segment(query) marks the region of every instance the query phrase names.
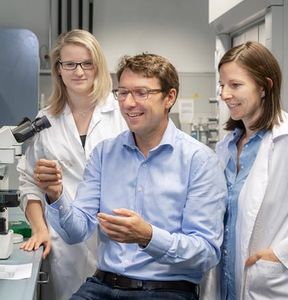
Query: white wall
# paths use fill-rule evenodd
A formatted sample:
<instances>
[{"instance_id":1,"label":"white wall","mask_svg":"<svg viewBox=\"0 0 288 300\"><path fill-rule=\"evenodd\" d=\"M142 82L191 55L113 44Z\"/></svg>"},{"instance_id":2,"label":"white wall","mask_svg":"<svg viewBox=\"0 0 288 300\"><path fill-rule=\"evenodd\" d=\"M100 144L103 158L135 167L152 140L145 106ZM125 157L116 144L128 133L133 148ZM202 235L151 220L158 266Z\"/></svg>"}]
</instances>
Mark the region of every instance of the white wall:
<instances>
[{"instance_id":1,"label":"white wall","mask_svg":"<svg viewBox=\"0 0 288 300\"><path fill-rule=\"evenodd\" d=\"M228 0L230 1L224 0L209 0L209 23L210 23L228 11L239 3L243 1L244 0Z\"/></svg>"},{"instance_id":2,"label":"white wall","mask_svg":"<svg viewBox=\"0 0 288 300\"><path fill-rule=\"evenodd\" d=\"M114 70L116 62L121 55L143 51L157 52L171 59L180 72L213 72L214 56L214 44L215 38L214 29L208 25L208 0L120 0L94 0L94 33L102 45L108 58L110 70ZM10 0L0 2L0 27L25 28L34 32L38 38L40 46L49 45L49 0Z\"/></svg>"},{"instance_id":3,"label":"white wall","mask_svg":"<svg viewBox=\"0 0 288 300\"><path fill-rule=\"evenodd\" d=\"M139 0L94 0L94 33L104 49L109 61L109 67L112 72L114 70L120 56L127 54L134 54L145 51L158 53L169 58L180 72L213 72L214 56L214 44L215 36L213 28L210 28L208 24L208 0L203 1L195 0Z\"/></svg>"}]
</instances>

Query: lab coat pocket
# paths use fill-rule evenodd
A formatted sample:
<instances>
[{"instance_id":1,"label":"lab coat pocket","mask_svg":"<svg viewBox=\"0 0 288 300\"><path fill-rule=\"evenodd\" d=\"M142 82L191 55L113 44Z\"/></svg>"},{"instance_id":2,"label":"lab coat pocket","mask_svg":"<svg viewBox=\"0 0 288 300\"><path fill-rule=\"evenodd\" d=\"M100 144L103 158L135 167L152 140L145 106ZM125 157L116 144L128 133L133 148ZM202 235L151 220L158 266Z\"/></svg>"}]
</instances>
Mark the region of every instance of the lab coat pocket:
<instances>
[{"instance_id":1,"label":"lab coat pocket","mask_svg":"<svg viewBox=\"0 0 288 300\"><path fill-rule=\"evenodd\" d=\"M274 299L280 300L288 299L288 271L286 267L280 262L275 262L264 260L258 260L254 265L248 268L247 273L246 291L248 295L247 299L255 300Z\"/></svg>"}]
</instances>

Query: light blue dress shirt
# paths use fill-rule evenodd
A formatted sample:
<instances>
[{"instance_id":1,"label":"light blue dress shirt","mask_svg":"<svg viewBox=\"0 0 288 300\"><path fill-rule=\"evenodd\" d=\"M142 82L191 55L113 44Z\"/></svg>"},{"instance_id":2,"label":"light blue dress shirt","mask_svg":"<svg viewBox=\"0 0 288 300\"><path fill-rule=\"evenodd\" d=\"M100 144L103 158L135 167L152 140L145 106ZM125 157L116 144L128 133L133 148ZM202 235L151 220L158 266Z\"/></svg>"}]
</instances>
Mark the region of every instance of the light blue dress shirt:
<instances>
[{"instance_id":1,"label":"light blue dress shirt","mask_svg":"<svg viewBox=\"0 0 288 300\"><path fill-rule=\"evenodd\" d=\"M159 145L150 151L146 159L134 143L133 134L129 131L124 132L114 139L106 140L96 146L86 167L84 174L84 181L80 184L73 205L68 201L65 192L57 201L50 205L46 205L46 216L51 224L67 243L77 243L87 238L98 226L96 215L100 211L111 215L114 208L126 208L136 212L152 225L153 232L151 242L143 249L137 244L120 243L109 239L106 234L99 229L99 245L97 253L99 269L121 274L133 278L145 280L187 280L198 284L204 272L217 264L220 258L220 248L223 238L223 219L227 194L225 178L216 155L206 146L176 128L170 119L168 126Z\"/></svg>"},{"instance_id":2,"label":"light blue dress shirt","mask_svg":"<svg viewBox=\"0 0 288 300\"><path fill-rule=\"evenodd\" d=\"M225 168L225 173L228 190L228 205L224 220L225 227L224 238L222 249L221 270L221 298L226 300L236 300L236 294L235 269L235 246L236 242L235 229L237 217L238 205L238 198L243 185L248 175L257 155L261 142L265 133L264 131L260 131L252 136L244 146L241 153L239 162L240 168L237 174L237 144L243 133L243 131L239 129L235 129L234 131L227 135L225 139L217 144L216 150L217 154L226 167Z\"/></svg>"}]
</instances>

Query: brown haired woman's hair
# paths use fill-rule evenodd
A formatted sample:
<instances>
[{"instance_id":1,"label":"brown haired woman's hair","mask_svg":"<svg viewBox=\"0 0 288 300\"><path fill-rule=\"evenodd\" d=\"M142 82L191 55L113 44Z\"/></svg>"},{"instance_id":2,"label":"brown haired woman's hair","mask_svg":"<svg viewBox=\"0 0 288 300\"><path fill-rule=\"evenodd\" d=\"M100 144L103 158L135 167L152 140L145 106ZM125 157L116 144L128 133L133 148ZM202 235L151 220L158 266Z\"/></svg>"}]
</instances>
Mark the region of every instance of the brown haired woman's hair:
<instances>
[{"instance_id":1,"label":"brown haired woman's hair","mask_svg":"<svg viewBox=\"0 0 288 300\"><path fill-rule=\"evenodd\" d=\"M281 90L282 74L278 62L271 52L263 45L257 42L253 42L249 41L244 44L234 47L227 51L221 59L218 66L218 71L220 71L222 65L229 62L235 62L242 68L246 70L251 78L255 81L258 86L263 87L265 94L264 98L262 99L263 113L250 127L251 130L260 130L262 129L271 130L274 125L279 123L282 119L281 114ZM230 131L236 128L245 128L242 120L234 120L230 117L225 124L225 129Z\"/></svg>"},{"instance_id":2,"label":"brown haired woman's hair","mask_svg":"<svg viewBox=\"0 0 288 300\"><path fill-rule=\"evenodd\" d=\"M85 30L75 29L61 34L58 38L55 46L52 50L50 55L52 79L52 93L48 100L49 104L49 110L52 115L59 115L63 110L67 100L67 93L66 88L58 71L59 69L59 60L61 60L61 50L66 45L76 45L84 47L88 50L91 55L92 61L96 69L96 76L95 76L93 88L90 95L92 96L92 103L97 103L101 101L105 101L112 87L112 82L105 57L99 44L95 37L89 32Z\"/></svg>"}]
</instances>

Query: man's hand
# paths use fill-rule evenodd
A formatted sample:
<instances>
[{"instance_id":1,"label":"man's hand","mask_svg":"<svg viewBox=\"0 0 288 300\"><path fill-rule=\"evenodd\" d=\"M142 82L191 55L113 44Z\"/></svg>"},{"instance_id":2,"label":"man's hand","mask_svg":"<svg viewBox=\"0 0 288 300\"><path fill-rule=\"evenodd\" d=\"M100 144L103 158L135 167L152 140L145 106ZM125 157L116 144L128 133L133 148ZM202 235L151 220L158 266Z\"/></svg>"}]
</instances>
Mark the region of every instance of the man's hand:
<instances>
[{"instance_id":1,"label":"man's hand","mask_svg":"<svg viewBox=\"0 0 288 300\"><path fill-rule=\"evenodd\" d=\"M53 160L40 159L37 162L34 169L34 176L36 184L36 185L46 193L49 199L50 203L51 203L57 200L60 196L62 192L63 187L62 184L62 172L57 162Z\"/></svg>"},{"instance_id":2,"label":"man's hand","mask_svg":"<svg viewBox=\"0 0 288 300\"><path fill-rule=\"evenodd\" d=\"M264 249L266 250L262 250L251 256L246 260L245 266L249 267L256 263L259 259L264 260L275 262L279 262L279 260L272 250L273 249Z\"/></svg>"},{"instance_id":3,"label":"man's hand","mask_svg":"<svg viewBox=\"0 0 288 300\"><path fill-rule=\"evenodd\" d=\"M137 243L143 247L147 246L150 241L152 237L152 226L143 219L143 218L133 211L123 208L118 209L114 209L113 212L116 216L110 215L103 213L98 213L97 215L101 229L109 236L109 238L115 241L123 243Z\"/></svg>"}]
</instances>

